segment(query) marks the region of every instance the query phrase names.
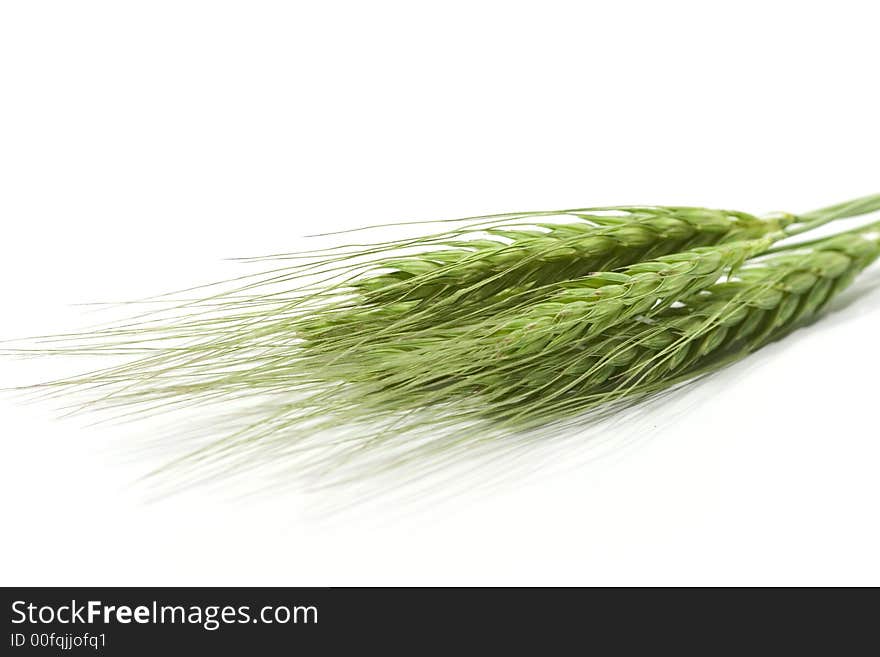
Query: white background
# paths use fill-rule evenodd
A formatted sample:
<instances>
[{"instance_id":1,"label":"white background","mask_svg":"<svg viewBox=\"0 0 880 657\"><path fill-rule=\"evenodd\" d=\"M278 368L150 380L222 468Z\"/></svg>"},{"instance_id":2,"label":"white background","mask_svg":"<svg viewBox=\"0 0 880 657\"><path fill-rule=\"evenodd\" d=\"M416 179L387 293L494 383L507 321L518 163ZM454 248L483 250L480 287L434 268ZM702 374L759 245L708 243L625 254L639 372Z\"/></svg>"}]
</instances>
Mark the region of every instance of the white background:
<instances>
[{"instance_id":1,"label":"white background","mask_svg":"<svg viewBox=\"0 0 880 657\"><path fill-rule=\"evenodd\" d=\"M294 250L306 233L396 220L453 217L501 211L628 203L681 204L798 212L880 190L880 110L878 8L871 2L485 2L5 2L0 5L0 184L2 337L13 338L77 327L89 319L76 303L134 298L228 275L226 257ZM880 441L877 430L880 300L876 267L849 296L848 306L665 406L606 429L604 458L593 458L572 440L544 449L538 471L485 492L467 490L396 513L369 503L328 519L310 511L317 498L292 491L243 499L223 489L194 490L151 504L132 481L155 463L130 457L128 427L89 427L87 418L58 420L52 407L0 396L0 503L2 510L0 581L3 585L652 584L880 584ZM53 362L2 361L2 385L53 372Z\"/></svg>"}]
</instances>

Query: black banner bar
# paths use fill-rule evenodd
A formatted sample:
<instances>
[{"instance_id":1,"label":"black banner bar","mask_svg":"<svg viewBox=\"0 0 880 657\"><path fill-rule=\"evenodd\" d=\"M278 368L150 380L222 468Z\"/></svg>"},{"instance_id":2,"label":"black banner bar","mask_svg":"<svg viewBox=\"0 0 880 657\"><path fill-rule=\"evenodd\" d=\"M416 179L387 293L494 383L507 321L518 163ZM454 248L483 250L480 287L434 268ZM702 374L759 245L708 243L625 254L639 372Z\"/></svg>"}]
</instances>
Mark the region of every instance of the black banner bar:
<instances>
[{"instance_id":1,"label":"black banner bar","mask_svg":"<svg viewBox=\"0 0 880 657\"><path fill-rule=\"evenodd\" d=\"M852 591L664 589L536 589L164 588L3 588L5 627L2 654L93 654L106 655L221 654L277 654L304 651L308 654L334 654L343 650L400 648L412 655L439 650L469 652L476 648L531 647L540 653L581 651L599 653L644 650L696 648L712 655L719 647L764 651L771 648L788 650L804 641L814 649L825 645L837 655L848 642L858 646L863 632L876 647L876 604L863 604ZM836 633L835 617L844 626ZM874 603L877 591L866 591Z\"/></svg>"}]
</instances>

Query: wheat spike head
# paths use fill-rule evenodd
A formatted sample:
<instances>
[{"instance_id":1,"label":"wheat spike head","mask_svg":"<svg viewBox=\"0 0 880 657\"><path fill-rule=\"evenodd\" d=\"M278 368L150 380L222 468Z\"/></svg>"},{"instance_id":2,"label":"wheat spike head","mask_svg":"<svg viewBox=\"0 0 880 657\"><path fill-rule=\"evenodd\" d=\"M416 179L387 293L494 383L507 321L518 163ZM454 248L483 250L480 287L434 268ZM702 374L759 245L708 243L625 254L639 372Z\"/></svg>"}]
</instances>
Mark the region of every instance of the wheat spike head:
<instances>
[{"instance_id":1,"label":"wheat spike head","mask_svg":"<svg viewBox=\"0 0 880 657\"><path fill-rule=\"evenodd\" d=\"M780 338L812 318L864 268L880 256L880 224L869 231L825 239L805 249L748 260L731 279L694 294L679 306L663 308L650 317L634 319L596 335L571 342L568 350L554 350L537 357L477 368L465 357L441 377L415 369L407 376L405 359L395 365L401 376L321 383L301 401L284 400L267 406L259 419L236 436L195 452L184 464L192 472L232 473L248 463L291 460L291 471L312 471L332 480L337 476L357 478L429 463L441 464L473 443L501 439L530 430L535 437L561 430L573 422L581 425L717 371ZM318 443L311 439L330 429L343 450L338 456L310 460L309 455ZM368 456L401 441L413 441L404 454L395 451L386 459ZM366 457L371 465L350 475L346 468ZM412 364L425 355L407 351Z\"/></svg>"},{"instance_id":2,"label":"wheat spike head","mask_svg":"<svg viewBox=\"0 0 880 657\"><path fill-rule=\"evenodd\" d=\"M77 389L88 396L83 408L110 408L126 414L241 400L259 401L244 427L197 452L190 462L226 464L258 452L285 453L324 429L350 426L365 449L388 434L429 429L443 435L497 435L537 427L652 395L715 370L782 336L815 313L878 254L876 228L819 240L793 250L771 246L775 241L833 220L880 209L880 195L797 216L784 214L765 220L743 213L675 207L601 208L563 212L578 221L556 225L546 220L561 213L530 213L476 219L465 227L426 237L304 255L278 256L280 267L259 276L233 281L231 289L171 306L169 315L151 314L105 330L49 338L35 346L38 353L126 355L126 363L37 387L48 395Z\"/></svg>"},{"instance_id":3,"label":"wheat spike head","mask_svg":"<svg viewBox=\"0 0 880 657\"><path fill-rule=\"evenodd\" d=\"M580 278L593 272L606 271L685 250L732 241L759 238L778 231L798 221L793 215L781 214L765 219L741 212L681 207L617 207L516 214L489 225L477 218L468 228L407 241L396 242L368 251L368 262L342 268L343 283L335 287L327 304L310 306L308 317L299 324L300 335L326 344L351 342L356 334L381 331L389 336L424 327L436 328L439 323L449 324L527 305L543 294L553 283ZM550 217L565 217L566 223L547 223ZM364 252L346 252L345 256L361 257Z\"/></svg>"},{"instance_id":4,"label":"wheat spike head","mask_svg":"<svg viewBox=\"0 0 880 657\"><path fill-rule=\"evenodd\" d=\"M344 358L354 351L372 348L379 342L392 343L416 338L411 334L425 328L435 331L446 326L457 326L502 314L514 314L555 292L555 283L576 280L597 272L613 272L623 267L696 248L779 235L780 231L795 233L832 220L870 212L880 207L880 196L871 196L796 216L783 212L764 219L744 212L685 207L640 207L624 206L509 215L498 225L478 218L466 229L385 245L371 253L369 262L356 272L344 266L343 283L333 288L333 294L310 305L295 327L297 335L312 342L314 347ZM547 216L575 217L579 221L555 224L540 221ZM422 247L416 254L391 256L414 246Z\"/></svg>"},{"instance_id":5,"label":"wheat spike head","mask_svg":"<svg viewBox=\"0 0 880 657\"><path fill-rule=\"evenodd\" d=\"M455 337L455 351L447 351L447 368L441 372L416 365L427 357L433 362L434 356L414 350L403 352L391 365L385 364L384 378L366 377L352 383L352 404L335 409L344 419L360 413L375 416L387 413L388 417L415 408L444 408L439 422L435 414L432 423L456 426L488 419L488 424L478 424L480 432L519 431L566 419L617 403L630 403L710 373L786 335L812 317L880 255L880 224L853 233L826 238L800 250L753 258L738 268L729 280L705 287L674 307L662 306L650 316L624 321L596 335L583 334L562 345L494 362L467 357L470 350L480 350L479 339L467 346L465 337ZM425 352L436 353L437 345L426 345Z\"/></svg>"},{"instance_id":6,"label":"wheat spike head","mask_svg":"<svg viewBox=\"0 0 880 657\"><path fill-rule=\"evenodd\" d=\"M663 309L647 320L616 327L601 339L574 345L548 369L534 363L525 385L517 395L505 389L506 405L520 415L523 395L541 398L541 408L530 420L545 419L561 412L581 411L627 397L639 398L727 365L788 334L816 314L880 254L879 225L862 232L826 238L806 250L758 258L741 267L730 280L710 286L685 300L679 307ZM514 374L513 369L496 373L509 383Z\"/></svg>"},{"instance_id":7,"label":"wheat spike head","mask_svg":"<svg viewBox=\"0 0 880 657\"><path fill-rule=\"evenodd\" d=\"M463 375L462 362L467 363L471 372L486 367L497 369L507 362L521 363L533 357L551 358L554 349L567 350L572 341L589 338L640 315L653 312L708 286L749 258L766 250L785 233L777 232L758 239L735 241L708 247L701 247L628 266L617 272L596 272L582 278L546 287L542 300L494 314L487 318L443 330L436 327L407 335L406 339L379 346L373 341L367 351L350 349L341 357L335 353L324 363L313 362L312 367L347 380L381 378L393 383L404 377L420 379Z\"/></svg>"}]
</instances>

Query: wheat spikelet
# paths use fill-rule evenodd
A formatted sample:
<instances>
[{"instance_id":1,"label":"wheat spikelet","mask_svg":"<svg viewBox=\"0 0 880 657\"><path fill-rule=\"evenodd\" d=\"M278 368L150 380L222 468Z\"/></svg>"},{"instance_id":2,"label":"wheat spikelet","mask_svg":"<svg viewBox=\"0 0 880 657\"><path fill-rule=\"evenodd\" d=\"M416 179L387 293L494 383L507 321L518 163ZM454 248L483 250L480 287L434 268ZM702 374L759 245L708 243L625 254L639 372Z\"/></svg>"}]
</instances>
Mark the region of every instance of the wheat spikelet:
<instances>
[{"instance_id":1,"label":"wheat spikelet","mask_svg":"<svg viewBox=\"0 0 880 657\"><path fill-rule=\"evenodd\" d=\"M587 338L625 322L636 316L657 312L658 308L683 298L717 281L720 276L743 263L747 259L768 249L781 234L774 234L762 239L732 242L714 247L702 247L632 265L618 272L599 272L574 281L563 283L544 301L539 301L515 314L507 313L501 326L496 319L488 324L498 326L489 330L504 334L505 342L523 345L522 354L557 340L567 342L574 338Z\"/></svg>"}]
</instances>

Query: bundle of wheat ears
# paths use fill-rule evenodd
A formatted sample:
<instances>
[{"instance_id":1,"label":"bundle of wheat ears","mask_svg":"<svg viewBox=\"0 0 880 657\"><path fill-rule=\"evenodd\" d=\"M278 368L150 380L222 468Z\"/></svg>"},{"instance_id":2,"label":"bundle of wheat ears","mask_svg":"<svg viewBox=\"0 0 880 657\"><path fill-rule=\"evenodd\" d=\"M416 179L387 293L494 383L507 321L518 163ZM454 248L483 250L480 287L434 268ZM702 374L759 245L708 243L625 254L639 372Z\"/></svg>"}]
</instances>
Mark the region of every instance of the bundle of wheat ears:
<instances>
[{"instance_id":1,"label":"bundle of wheat ears","mask_svg":"<svg viewBox=\"0 0 880 657\"><path fill-rule=\"evenodd\" d=\"M443 451L468 439L499 440L612 411L699 379L790 333L812 317L880 255L880 222L812 240L797 237L827 223L880 210L880 194L799 215L780 213L763 218L742 212L688 207L607 207L498 215L458 220L443 232L402 240L251 259L271 263L271 270L229 281L194 298L170 299L161 311L151 310L127 322L95 331L41 338L33 352L123 357L123 363L36 387L47 394L85 393L82 409L115 409L126 416L200 405L221 408L236 420L178 460L215 476L274 461L324 474L389 442L399 447L383 467L398 467L416 457Z\"/></svg>"}]
</instances>

